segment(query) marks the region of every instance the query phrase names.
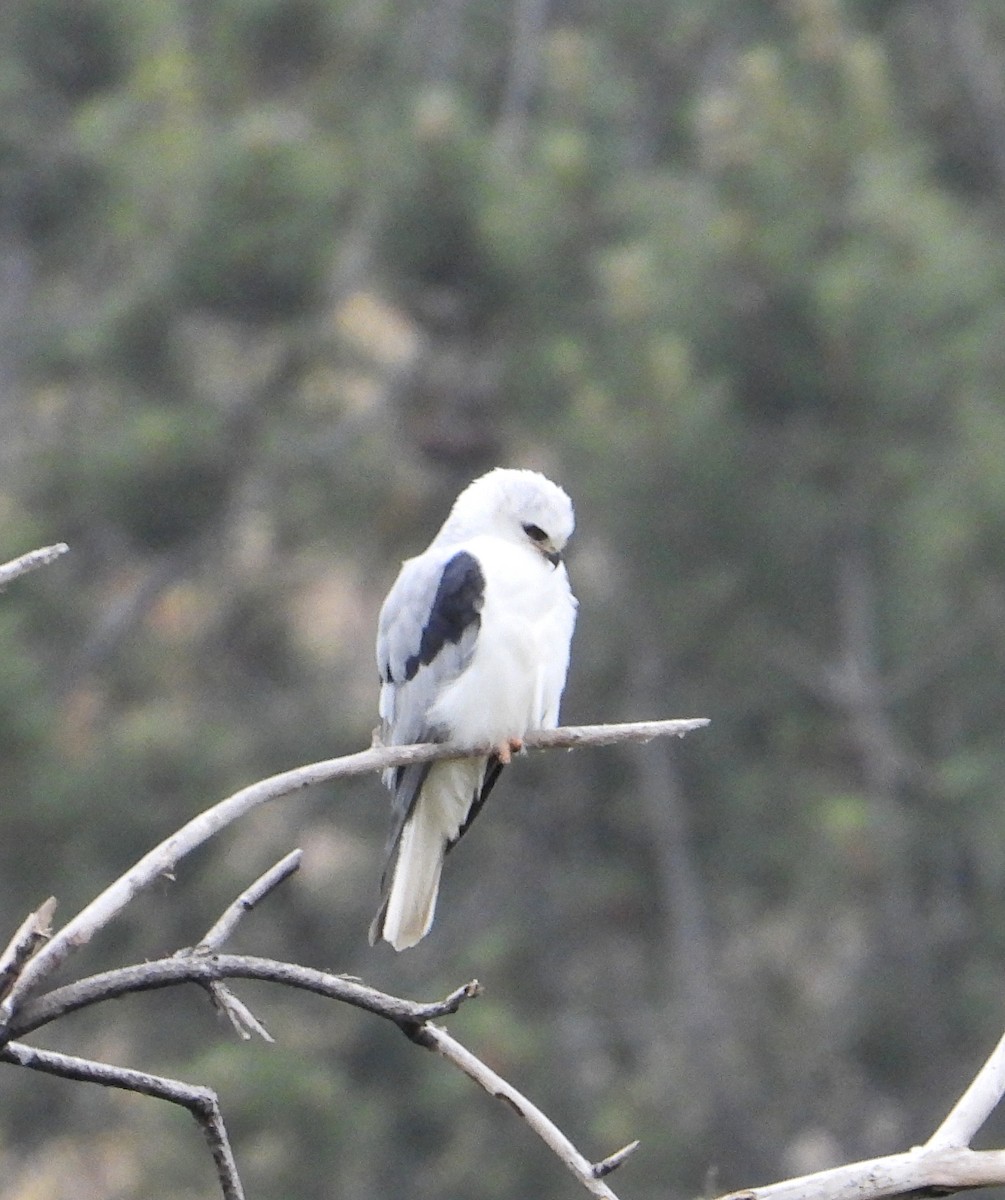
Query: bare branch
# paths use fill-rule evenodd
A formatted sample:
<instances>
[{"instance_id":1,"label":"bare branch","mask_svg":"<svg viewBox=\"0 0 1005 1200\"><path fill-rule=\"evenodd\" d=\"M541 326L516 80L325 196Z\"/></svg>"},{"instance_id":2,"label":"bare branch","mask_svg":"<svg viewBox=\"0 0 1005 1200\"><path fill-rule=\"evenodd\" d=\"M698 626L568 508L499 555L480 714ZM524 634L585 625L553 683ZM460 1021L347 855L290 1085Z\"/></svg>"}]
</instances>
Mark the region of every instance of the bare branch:
<instances>
[{"instance_id":1,"label":"bare branch","mask_svg":"<svg viewBox=\"0 0 1005 1200\"><path fill-rule=\"evenodd\" d=\"M298 870L303 856L299 848L287 855L257 879L229 906L195 947L177 952L176 957L210 953L216 950L229 938L240 919L278 886ZM274 1040L265 1027L246 1005L221 982L214 981L205 985L214 1005L229 1021L240 1038L245 1041L256 1035L271 1044Z\"/></svg>"},{"instance_id":2,"label":"bare branch","mask_svg":"<svg viewBox=\"0 0 1005 1200\"><path fill-rule=\"evenodd\" d=\"M304 852L298 848L288 854L250 885L226 910L199 942L196 948L197 952L209 952L217 949L229 938L240 919L272 891L299 869Z\"/></svg>"},{"instance_id":3,"label":"bare branch","mask_svg":"<svg viewBox=\"0 0 1005 1200\"><path fill-rule=\"evenodd\" d=\"M912 1193L946 1194L978 1187L1000 1186L1005 1183L1005 1150L978 1152L963 1148L932 1149L921 1147L899 1154L858 1162L784 1181L731 1193L719 1200L873 1200Z\"/></svg>"},{"instance_id":4,"label":"bare branch","mask_svg":"<svg viewBox=\"0 0 1005 1200\"><path fill-rule=\"evenodd\" d=\"M566 726L551 730L542 730L529 733L524 739L524 746L530 749L576 748L582 746L606 746L628 742L637 743L648 743L656 738L665 736L684 737L687 733L709 726L709 718L691 718L648 721L604 725Z\"/></svg>"},{"instance_id":5,"label":"bare branch","mask_svg":"<svg viewBox=\"0 0 1005 1200\"><path fill-rule=\"evenodd\" d=\"M130 993L190 983L206 985L237 978L262 980L302 989L361 1008L395 1023L412 1041L445 1057L493 1097L504 1100L560 1159L590 1192L607 1200L618 1200L603 1179L618 1167L637 1146L636 1142L597 1162L590 1162L539 1108L432 1020L454 1013L467 1000L481 995L477 981L472 981L439 1001L423 1004L388 995L349 978L291 964L251 956L190 954L110 971L64 986L25 1004L16 1017L11 1031L19 1038L71 1012ZM157 1079L152 1086L141 1072L120 1071L112 1085L130 1088L129 1078L144 1084L131 1089L185 1104L174 1089L188 1087ZM0 1049L0 1058L35 1066L24 1057L35 1052L19 1043L9 1043L17 1049L13 1056ZM185 1095L200 1097L200 1103L213 1094L203 1089L190 1089ZM102 1082L91 1074L67 1075Z\"/></svg>"},{"instance_id":6,"label":"bare branch","mask_svg":"<svg viewBox=\"0 0 1005 1200\"><path fill-rule=\"evenodd\" d=\"M594 1175L598 1178L604 1178L620 1167L639 1146L640 1142L636 1139L627 1144L619 1150L593 1165Z\"/></svg>"},{"instance_id":7,"label":"bare branch","mask_svg":"<svg viewBox=\"0 0 1005 1200\"><path fill-rule=\"evenodd\" d=\"M409 1032L426 1022L455 1012L467 1000L480 995L480 987L474 980L438 1002L424 1003L409 1001L383 993L352 978L294 964L254 956L214 954L178 956L110 970L58 988L24 1004L10 1024L9 1036L19 1038L70 1013L123 995L191 983L204 984L239 978L280 984L338 1000L383 1017Z\"/></svg>"},{"instance_id":8,"label":"bare branch","mask_svg":"<svg viewBox=\"0 0 1005 1200\"><path fill-rule=\"evenodd\" d=\"M211 1150L225 1200L244 1200L244 1193L216 1095L211 1089L192 1085L179 1081L142 1072L27 1046L17 1041L0 1048L0 1060L71 1080L94 1083L138 1093L167 1101L187 1108L202 1129Z\"/></svg>"},{"instance_id":9,"label":"bare branch","mask_svg":"<svg viewBox=\"0 0 1005 1200\"><path fill-rule=\"evenodd\" d=\"M1005 1094L1005 1039L1004 1035L969 1086L925 1145L900 1154L852 1164L731 1194L719 1200L870 1200L916 1192L947 1194L967 1189L1005 1185L1005 1150L974 1152L967 1147Z\"/></svg>"},{"instance_id":10,"label":"bare branch","mask_svg":"<svg viewBox=\"0 0 1005 1200\"><path fill-rule=\"evenodd\" d=\"M942 1194L980 1187L1005 1185L1005 1150L974 1152L967 1147L1005 1093L1005 1041L1003 1037L960 1099L925 1145L897 1155L842 1166L810 1175L732 1194L721 1200L868 1200L920 1191Z\"/></svg>"},{"instance_id":11,"label":"bare branch","mask_svg":"<svg viewBox=\"0 0 1005 1200\"><path fill-rule=\"evenodd\" d=\"M806 1176L732 1193L719 1200L870 1200L913 1193L948 1194L966 1189L1005 1186L1005 1150L970 1151L969 1144L1005 1094L1005 1039L1004 1035L969 1086L925 1145L900 1154L845 1165Z\"/></svg>"},{"instance_id":12,"label":"bare branch","mask_svg":"<svg viewBox=\"0 0 1005 1200\"><path fill-rule=\"evenodd\" d=\"M12 581L42 566L47 565L63 554L67 552L69 548L66 543L59 543L29 552L5 563L0 566L0 589L4 588Z\"/></svg>"},{"instance_id":13,"label":"bare branch","mask_svg":"<svg viewBox=\"0 0 1005 1200\"><path fill-rule=\"evenodd\" d=\"M346 1002L392 1021L411 1039L449 1059L492 1095L507 1101L593 1195L618 1200L603 1180L635 1149L636 1143L591 1164L536 1106L431 1021L453 1012L481 990L474 981L434 1004L419 1004L387 995L350 978L272 960L213 952L230 934L241 916L299 867L301 853L295 850L248 887L212 926L198 947L168 959L114 970L66 985L34 1000L29 998L76 947L87 942L138 893L160 876L171 873L179 859L257 805L317 783L416 762L465 757L487 750L428 744L402 747L374 747L367 751L295 769L251 785L195 817L150 852L81 911L24 966L0 1007L6 1039L18 1038L78 1009L128 993L193 983L209 989L242 1036L269 1035L247 1008L222 985L229 978L257 979L292 986ZM131 1071L50 1055L8 1040L0 1043L0 1059L74 1078L107 1083L185 1104L200 1119L212 1149L227 1200L242 1196L215 1095L208 1091ZM524 738L526 747L544 749L648 741L659 736L681 736L708 723L704 718L537 731ZM12 943L16 948L37 942L25 924ZM24 949L12 953L20 964Z\"/></svg>"},{"instance_id":14,"label":"bare branch","mask_svg":"<svg viewBox=\"0 0 1005 1200\"><path fill-rule=\"evenodd\" d=\"M967 1147L977 1132L986 1121L1005 1093L1005 1036L1003 1036L977 1075L926 1144L926 1150Z\"/></svg>"},{"instance_id":15,"label":"bare branch","mask_svg":"<svg viewBox=\"0 0 1005 1200\"><path fill-rule=\"evenodd\" d=\"M226 1017L241 1040L247 1041L256 1035L271 1045L275 1040L263 1024L251 1011L230 989L220 982L212 982L205 986L215 1007Z\"/></svg>"},{"instance_id":16,"label":"bare branch","mask_svg":"<svg viewBox=\"0 0 1005 1200\"><path fill-rule=\"evenodd\" d=\"M378 746L357 753L296 768L249 785L192 819L154 848L80 911L27 963L19 979L0 1005L0 1024L8 1020L24 997L39 988L46 978L62 964L74 949L86 943L140 892L162 876L171 874L179 860L237 819L259 805L320 783L383 770L388 767L484 754L487 749L428 743L408 746ZM706 718L643 722L620 725L581 726L531 732L524 739L525 746L532 749L573 748L588 745L604 746L626 741L645 742L660 736L680 736L709 724Z\"/></svg>"},{"instance_id":17,"label":"bare branch","mask_svg":"<svg viewBox=\"0 0 1005 1200\"><path fill-rule=\"evenodd\" d=\"M439 1026L426 1024L410 1035L417 1043L441 1055L460 1069L489 1094L507 1103L567 1167L588 1191L607 1200L618 1199L601 1177L612 1169L604 1170L605 1160L597 1164L591 1163L541 1110ZM622 1161L630 1151L626 1148L619 1152Z\"/></svg>"},{"instance_id":18,"label":"bare branch","mask_svg":"<svg viewBox=\"0 0 1005 1200\"><path fill-rule=\"evenodd\" d=\"M51 936L51 920L57 905L56 897L50 897L24 920L0 956L0 997L5 996L17 978L24 964L44 941Z\"/></svg>"}]
</instances>

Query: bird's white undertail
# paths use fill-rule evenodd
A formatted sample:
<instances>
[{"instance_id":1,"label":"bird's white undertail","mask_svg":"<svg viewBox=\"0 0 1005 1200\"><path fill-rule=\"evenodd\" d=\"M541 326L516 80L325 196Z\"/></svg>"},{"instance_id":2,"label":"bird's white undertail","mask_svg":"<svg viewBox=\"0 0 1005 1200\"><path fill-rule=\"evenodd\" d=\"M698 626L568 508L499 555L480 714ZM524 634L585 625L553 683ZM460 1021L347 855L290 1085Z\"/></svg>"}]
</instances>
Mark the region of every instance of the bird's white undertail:
<instances>
[{"instance_id":1,"label":"bird's white undertail","mask_svg":"<svg viewBox=\"0 0 1005 1200\"><path fill-rule=\"evenodd\" d=\"M413 812L402 831L383 923L383 937L398 951L414 946L428 933L433 920L443 862L449 844L455 840L469 812L474 795L480 788L484 770L483 761L438 762L431 768Z\"/></svg>"}]
</instances>

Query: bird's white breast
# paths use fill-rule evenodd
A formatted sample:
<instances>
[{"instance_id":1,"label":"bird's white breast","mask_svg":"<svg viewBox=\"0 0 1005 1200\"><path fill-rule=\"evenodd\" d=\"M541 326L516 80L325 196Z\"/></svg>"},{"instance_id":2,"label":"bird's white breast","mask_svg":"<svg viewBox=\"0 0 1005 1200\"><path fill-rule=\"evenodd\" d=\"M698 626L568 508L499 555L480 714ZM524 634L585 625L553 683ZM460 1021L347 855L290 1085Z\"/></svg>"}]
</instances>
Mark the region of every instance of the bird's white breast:
<instances>
[{"instance_id":1,"label":"bird's white breast","mask_svg":"<svg viewBox=\"0 0 1005 1200\"><path fill-rule=\"evenodd\" d=\"M477 644L467 669L440 694L430 713L434 722L450 729L452 738L473 747L494 744L511 737L521 737L530 729L555 725L568 667L569 648L575 617L575 606L564 567L554 567L536 549L489 537L473 538L463 546L478 559L486 582Z\"/></svg>"}]
</instances>

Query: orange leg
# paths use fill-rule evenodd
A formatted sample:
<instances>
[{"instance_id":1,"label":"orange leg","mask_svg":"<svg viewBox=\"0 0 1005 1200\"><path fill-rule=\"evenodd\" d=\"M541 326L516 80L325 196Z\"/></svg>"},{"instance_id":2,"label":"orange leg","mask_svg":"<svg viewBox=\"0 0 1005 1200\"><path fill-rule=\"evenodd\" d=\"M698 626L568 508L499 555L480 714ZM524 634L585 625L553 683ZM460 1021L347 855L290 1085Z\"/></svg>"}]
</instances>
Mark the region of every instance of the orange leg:
<instances>
[{"instance_id":1,"label":"orange leg","mask_svg":"<svg viewBox=\"0 0 1005 1200\"><path fill-rule=\"evenodd\" d=\"M501 742L494 748L496 757L502 765L508 765L511 761L512 755L523 750L523 740L519 737L514 737Z\"/></svg>"}]
</instances>

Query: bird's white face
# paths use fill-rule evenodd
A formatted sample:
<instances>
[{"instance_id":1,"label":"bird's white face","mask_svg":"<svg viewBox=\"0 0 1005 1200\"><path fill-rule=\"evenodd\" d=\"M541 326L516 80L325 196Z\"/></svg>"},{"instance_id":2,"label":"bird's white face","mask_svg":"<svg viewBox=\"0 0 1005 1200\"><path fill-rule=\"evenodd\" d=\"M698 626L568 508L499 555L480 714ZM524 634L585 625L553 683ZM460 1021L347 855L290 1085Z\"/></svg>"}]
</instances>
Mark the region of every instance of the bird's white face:
<instances>
[{"instance_id":1,"label":"bird's white face","mask_svg":"<svg viewBox=\"0 0 1005 1200\"><path fill-rule=\"evenodd\" d=\"M574 528L574 514L570 499L562 489L540 474L525 470L498 469L475 481L459 498L452 516L462 519L471 532L488 533L514 543L531 546L556 567Z\"/></svg>"},{"instance_id":2,"label":"bird's white face","mask_svg":"<svg viewBox=\"0 0 1005 1200\"><path fill-rule=\"evenodd\" d=\"M519 534L556 567L560 561L561 555L573 530L574 520L571 503L565 493L555 487L546 489L527 489L526 494L517 493L511 509L508 505L503 517L519 529Z\"/></svg>"}]
</instances>

